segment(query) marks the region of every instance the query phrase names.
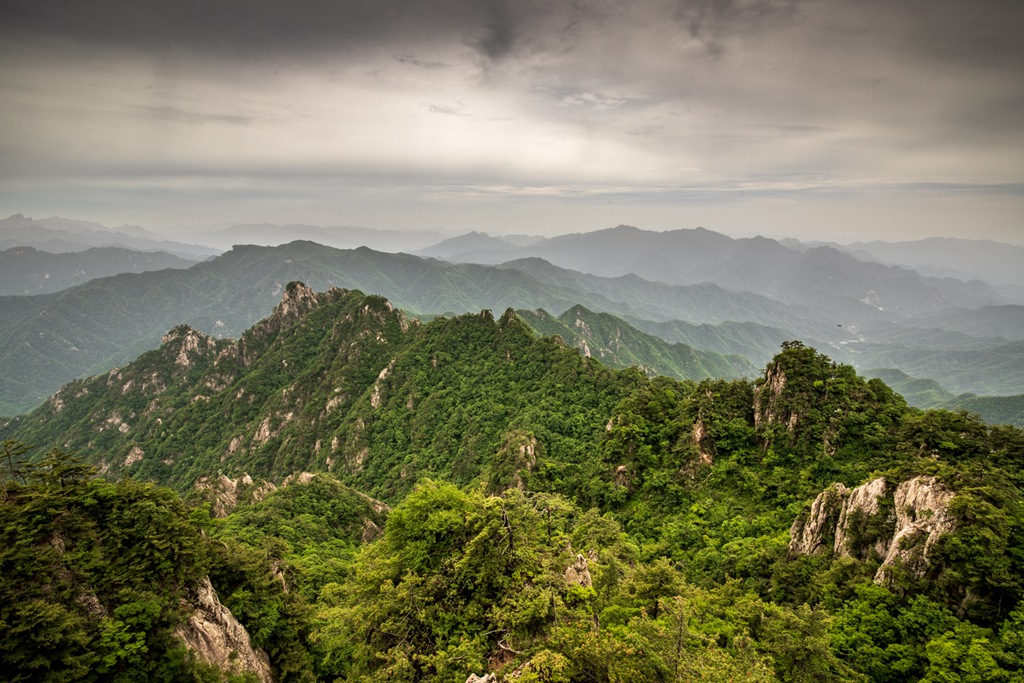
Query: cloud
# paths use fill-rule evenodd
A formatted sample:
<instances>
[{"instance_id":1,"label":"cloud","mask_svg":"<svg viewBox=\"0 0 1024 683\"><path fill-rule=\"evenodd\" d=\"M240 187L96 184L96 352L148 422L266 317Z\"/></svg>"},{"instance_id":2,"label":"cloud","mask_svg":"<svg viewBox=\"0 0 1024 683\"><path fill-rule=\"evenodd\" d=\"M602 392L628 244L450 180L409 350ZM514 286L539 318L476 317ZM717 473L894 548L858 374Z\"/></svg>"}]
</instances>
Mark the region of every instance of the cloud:
<instances>
[{"instance_id":1,"label":"cloud","mask_svg":"<svg viewBox=\"0 0 1024 683\"><path fill-rule=\"evenodd\" d=\"M448 65L442 62L432 61L423 61L411 55L396 55L395 59L401 63L408 64L427 70L434 70L446 68Z\"/></svg>"},{"instance_id":2,"label":"cloud","mask_svg":"<svg viewBox=\"0 0 1024 683\"><path fill-rule=\"evenodd\" d=\"M254 122L254 117L229 114L208 114L186 111L170 105L156 106L149 106L135 105L136 108L149 118L159 121L165 121L199 125L211 123L225 123L233 125L246 125Z\"/></svg>"},{"instance_id":3,"label":"cloud","mask_svg":"<svg viewBox=\"0 0 1024 683\"><path fill-rule=\"evenodd\" d=\"M8 0L0 32L0 177L8 184L34 177L168 177L191 174L197 187L207 178L296 176L347 179L363 172L380 188L413 177L435 194L457 186L522 188L523 196L597 197L608 187L629 187L662 198L681 192L793 191L888 188L921 193L924 187L1013 188L1024 179L1024 44L1013 27L1024 24L1024 3L1008 0L963 3L803 0L388 0L373 3L257 0L178 0L171 4L110 0L70 3L57 14L37 0Z\"/></svg>"},{"instance_id":4,"label":"cloud","mask_svg":"<svg viewBox=\"0 0 1024 683\"><path fill-rule=\"evenodd\" d=\"M444 105L436 105L432 104L427 106L428 111L445 115L466 117L471 115L461 111L461 105L454 106Z\"/></svg>"}]
</instances>

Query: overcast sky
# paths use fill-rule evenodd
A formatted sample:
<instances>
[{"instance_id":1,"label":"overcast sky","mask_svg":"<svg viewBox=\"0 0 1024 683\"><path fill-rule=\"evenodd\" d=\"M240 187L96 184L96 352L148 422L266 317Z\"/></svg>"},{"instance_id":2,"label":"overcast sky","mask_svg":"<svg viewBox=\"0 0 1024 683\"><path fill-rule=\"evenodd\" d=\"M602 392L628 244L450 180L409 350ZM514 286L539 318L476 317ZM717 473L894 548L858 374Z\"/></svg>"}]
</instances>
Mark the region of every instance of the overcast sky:
<instances>
[{"instance_id":1,"label":"overcast sky","mask_svg":"<svg viewBox=\"0 0 1024 683\"><path fill-rule=\"evenodd\" d=\"M152 227L262 221L534 234L587 231L626 223L649 229L706 227L719 232L843 240L957 235L1024 243L1024 7L1020 0L221 0L79 0L4 0L0 36L0 213L68 217Z\"/></svg>"}]
</instances>

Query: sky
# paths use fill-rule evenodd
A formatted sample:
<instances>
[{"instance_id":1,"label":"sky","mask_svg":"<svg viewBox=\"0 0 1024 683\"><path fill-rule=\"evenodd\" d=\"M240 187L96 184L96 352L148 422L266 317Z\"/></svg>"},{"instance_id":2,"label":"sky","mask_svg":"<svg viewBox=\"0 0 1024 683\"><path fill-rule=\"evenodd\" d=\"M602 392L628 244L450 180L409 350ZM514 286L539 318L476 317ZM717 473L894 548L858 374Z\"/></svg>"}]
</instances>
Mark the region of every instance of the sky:
<instances>
[{"instance_id":1,"label":"sky","mask_svg":"<svg viewBox=\"0 0 1024 683\"><path fill-rule=\"evenodd\" d=\"M628 224L655 230L702 227L737 236L760 234L841 241L957 236L1024 243L1024 2L1017 0L449 0L178 0L172 2L4 0L0 36L0 213L136 224L153 229L251 222L356 225L373 228L552 235Z\"/></svg>"}]
</instances>

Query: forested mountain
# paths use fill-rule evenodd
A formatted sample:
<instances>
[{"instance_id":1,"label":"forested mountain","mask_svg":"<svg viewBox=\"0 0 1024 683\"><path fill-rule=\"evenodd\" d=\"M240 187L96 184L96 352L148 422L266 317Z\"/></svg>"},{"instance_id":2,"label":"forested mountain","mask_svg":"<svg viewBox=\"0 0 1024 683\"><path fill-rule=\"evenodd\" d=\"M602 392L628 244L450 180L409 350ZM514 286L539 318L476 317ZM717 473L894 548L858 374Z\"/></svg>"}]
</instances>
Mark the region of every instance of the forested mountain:
<instances>
[{"instance_id":1,"label":"forested mountain","mask_svg":"<svg viewBox=\"0 0 1024 683\"><path fill-rule=\"evenodd\" d=\"M795 333L809 339L835 338L842 330L820 320L821 312L782 304L755 295L730 293L713 286L685 288L649 283L631 276L618 282L546 267L544 279L519 269L449 264L402 254L385 254L367 249L339 250L307 242L296 242L278 247L237 247L217 258L189 268L102 278L56 294L28 297L0 297L0 414L16 414L32 408L70 379L108 370L157 345L164 332L181 322L215 337L238 336L274 305L287 281L302 279L318 289L337 286L381 293L403 309L419 314L514 308L562 311L577 303L598 311L664 320L677 318L716 323L733 314L760 320L791 321ZM579 281L579 290L572 287L571 280Z\"/></svg>"},{"instance_id":2,"label":"forested mountain","mask_svg":"<svg viewBox=\"0 0 1024 683\"><path fill-rule=\"evenodd\" d=\"M172 268L183 269L194 265L198 259L187 259L163 252L144 252L115 247L94 247L81 252L51 253L39 251L31 247L17 247L0 251L0 296L41 294L57 292L83 283L92 279L124 273L135 273Z\"/></svg>"},{"instance_id":3,"label":"forested mountain","mask_svg":"<svg viewBox=\"0 0 1024 683\"><path fill-rule=\"evenodd\" d=\"M957 306L972 307L1001 302L1001 298L981 281L965 282L952 278L923 277L913 270L859 260L842 251L824 245L804 251L789 248L772 239L762 237L735 239L702 228L661 232L645 231L628 225L609 229L554 237L529 246L500 249L500 243L491 242L488 250L463 251L464 243L450 239L447 250L438 245L424 253L463 262L477 258L493 263L536 256L563 268L611 278L632 274L648 280L676 285L711 283L732 291L750 291L788 303L829 307L842 316L865 316L864 307L871 307L904 316Z\"/></svg>"},{"instance_id":4,"label":"forested mountain","mask_svg":"<svg viewBox=\"0 0 1024 683\"><path fill-rule=\"evenodd\" d=\"M798 338L860 368L894 367L914 376L934 379L954 393L1017 395L1023 387L1018 306L990 306L977 309L936 309L961 300L965 290L928 283L905 270L897 275L913 279L911 290L889 297L894 309L882 310L876 305L834 293L837 281L871 285L873 271L846 272L833 252L811 250L797 256L808 261L819 259L816 269L793 271L792 283L814 305L790 304L759 293L731 291L714 284L670 285L631 275L609 278L566 269L532 257L495 266L457 265L401 254L385 254L367 249L339 250L308 242L296 242L278 247L237 247L222 256L186 269L103 278L54 294L0 299L0 414L16 414L33 408L69 379L108 370L157 345L164 331L181 322L216 337L237 336L271 307L288 281L302 279L318 289L336 286L380 293L411 314L425 316L490 309L543 309L557 315L574 305L619 317L645 332L707 352L744 355L757 365L767 361L782 340ZM778 271L779 263L750 263L742 267Z\"/></svg>"},{"instance_id":5,"label":"forested mountain","mask_svg":"<svg viewBox=\"0 0 1024 683\"><path fill-rule=\"evenodd\" d=\"M638 367L649 375L663 375L681 379L732 379L756 374L755 368L745 357L738 355L725 355L710 351L702 351L681 343L671 344L657 337L640 332L621 319L606 313L596 313L578 305L569 309L557 318L544 310L528 311L519 310L516 315L543 336L559 336L569 345L577 347L584 356L597 358L605 365L615 368Z\"/></svg>"},{"instance_id":6,"label":"forested mountain","mask_svg":"<svg viewBox=\"0 0 1024 683\"><path fill-rule=\"evenodd\" d=\"M1024 395L992 396L979 396L967 393L956 395L946 389L935 380L914 378L897 369L873 369L865 372L866 376L879 378L903 396L910 405L921 408L942 408L952 410L966 410L979 415L985 422L995 425L1011 425L1024 428Z\"/></svg>"},{"instance_id":7,"label":"forested mountain","mask_svg":"<svg viewBox=\"0 0 1024 683\"><path fill-rule=\"evenodd\" d=\"M1024 556L1024 431L990 427L965 413L913 410L881 381L865 379L798 342L787 342L756 380L684 382L607 368L556 338L538 338L511 310L496 319L487 312L414 323L380 297L339 290L318 293L291 283L273 313L234 341L208 337L181 325L160 346L113 373L70 384L38 410L0 426L0 438L35 444L30 464L18 463L16 441L5 441L0 617L10 633L0 648L12 680L95 680L100 679L217 680L209 658L181 650L179 630L201 615L231 609L279 681L346 680L549 680L1012 681L1024 674ZM94 479L62 451L72 449L110 478L152 479L208 506L190 514L168 491ZM14 567L48 568L46 585L22 580ZM223 661L262 661L257 651Z\"/></svg>"}]
</instances>

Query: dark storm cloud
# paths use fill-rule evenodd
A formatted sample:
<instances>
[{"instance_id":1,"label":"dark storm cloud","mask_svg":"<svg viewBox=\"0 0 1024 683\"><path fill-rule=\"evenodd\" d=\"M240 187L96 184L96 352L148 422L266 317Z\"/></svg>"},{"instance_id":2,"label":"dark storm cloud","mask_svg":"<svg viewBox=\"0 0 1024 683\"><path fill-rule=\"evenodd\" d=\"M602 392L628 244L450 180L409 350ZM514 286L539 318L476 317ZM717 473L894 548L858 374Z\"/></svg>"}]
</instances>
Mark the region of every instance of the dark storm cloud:
<instances>
[{"instance_id":1,"label":"dark storm cloud","mask_svg":"<svg viewBox=\"0 0 1024 683\"><path fill-rule=\"evenodd\" d=\"M0 28L0 178L11 188L34 177L103 184L108 169L112 189L150 183L134 193L192 191L238 197L250 182L276 197L295 191L286 178L323 177L325 197L356 177L373 178L383 195L415 187L432 196L643 196L680 198L735 193L837 192L901 188L909 192L942 187L952 192L1014 195L1024 177L1024 56L1024 3L1019 0L297 0L176 0L156 3L139 0L6 0Z\"/></svg>"},{"instance_id":2,"label":"dark storm cloud","mask_svg":"<svg viewBox=\"0 0 1024 683\"><path fill-rule=\"evenodd\" d=\"M463 41L492 61L507 57L524 45L553 50L586 34L607 37L611 46L622 24L639 15L670 23L702 45L708 55L716 57L730 49L731 38L804 21L843 5L824 0L656 0L635 2L510 0L393 0L330 2L323 0L296 0L286 3L275 0L177 0L163 4L133 0L85 0L60 4L38 0L7 0L0 35L11 37L41 36L117 49L151 51L189 51L227 59L342 52L379 44L428 44L435 41ZM820 31L860 35L864 41L898 39L902 44L885 46L913 58L955 65L1024 66L1024 41L1007 26L1024 26L1024 4L1016 0L957 1L953 0L870 1L845 4L855 8L856 21L824 21ZM399 59L424 67L413 52L401 51ZM653 44L647 48L654 52L666 46Z\"/></svg>"}]
</instances>

